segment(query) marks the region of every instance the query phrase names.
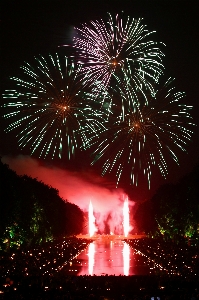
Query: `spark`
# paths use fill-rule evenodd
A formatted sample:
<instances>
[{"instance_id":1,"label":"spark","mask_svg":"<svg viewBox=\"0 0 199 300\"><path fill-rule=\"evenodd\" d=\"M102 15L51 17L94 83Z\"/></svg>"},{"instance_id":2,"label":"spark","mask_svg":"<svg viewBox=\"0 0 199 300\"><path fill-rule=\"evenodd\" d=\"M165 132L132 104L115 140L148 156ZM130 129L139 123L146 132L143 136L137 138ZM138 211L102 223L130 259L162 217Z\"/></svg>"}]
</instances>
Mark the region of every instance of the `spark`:
<instances>
[{"instance_id":1,"label":"spark","mask_svg":"<svg viewBox=\"0 0 199 300\"><path fill-rule=\"evenodd\" d=\"M160 43L150 40L150 36L154 34L154 31L151 32L147 30L142 18L135 19L128 16L126 20L118 14L112 16L109 12L107 20L108 21L100 20L91 21L75 28L75 35L73 40L74 44L73 46L77 52L78 62L83 65L82 71L91 74L90 79L91 81L101 80L106 86L110 84L112 75L120 73L121 70L130 72L136 82L142 83L146 86L151 87L149 82L157 82L159 77L162 73L164 68L162 64L162 58L164 55L159 46Z\"/></svg>"},{"instance_id":2,"label":"spark","mask_svg":"<svg viewBox=\"0 0 199 300\"><path fill-rule=\"evenodd\" d=\"M168 155L178 164L178 149L186 152L186 145L191 139L193 133L192 129L194 125L190 112L192 107L182 103L182 98L186 95L182 92L176 92L174 88L171 88L173 79L169 78L162 88L158 88L153 95L144 95L143 91L135 97L134 90L130 84L126 84L126 94L120 86L114 87L114 91L109 98L111 98L109 120L104 124L105 129L101 130L98 135L93 136L91 143L93 151L93 164L100 160L102 168L102 175L112 172L116 173L117 185L125 173L125 179L129 174L130 183L134 185L138 185L138 178L142 174L147 178L149 189L151 182L152 171L155 167L160 171L161 175L166 178L168 171L167 163Z\"/></svg>"},{"instance_id":3,"label":"spark","mask_svg":"<svg viewBox=\"0 0 199 300\"><path fill-rule=\"evenodd\" d=\"M86 133L95 128L96 124L100 124L97 119L97 110L96 103L89 96L89 91L88 86L85 92L85 80L79 78L79 72L81 66L75 66L73 60L63 55L57 53L54 55L49 54L47 57L40 56L35 58L33 66L26 62L21 68L22 72L21 77L11 77L11 81L14 85L15 89L11 90L6 90L3 95L4 105L3 116L9 123L4 131L9 132L15 129L17 133L16 135L20 149L30 149L31 156L34 154L40 158L58 158L60 159L64 157L70 160L74 155L77 148L83 148L87 141ZM87 91L87 98L84 97Z\"/></svg>"}]
</instances>

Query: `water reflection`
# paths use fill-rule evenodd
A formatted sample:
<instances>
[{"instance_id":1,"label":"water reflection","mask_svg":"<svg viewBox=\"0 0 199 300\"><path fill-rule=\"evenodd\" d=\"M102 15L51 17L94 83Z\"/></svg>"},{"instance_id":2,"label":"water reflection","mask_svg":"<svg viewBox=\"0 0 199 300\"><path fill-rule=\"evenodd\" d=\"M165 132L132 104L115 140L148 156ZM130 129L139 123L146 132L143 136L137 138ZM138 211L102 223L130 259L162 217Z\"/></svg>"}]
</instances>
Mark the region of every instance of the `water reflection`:
<instances>
[{"instance_id":1,"label":"water reflection","mask_svg":"<svg viewBox=\"0 0 199 300\"><path fill-rule=\"evenodd\" d=\"M95 258L95 245L96 244L93 243L89 244L88 252L89 264L88 263L89 271L89 275L93 275L93 271Z\"/></svg>"},{"instance_id":2,"label":"water reflection","mask_svg":"<svg viewBox=\"0 0 199 300\"><path fill-rule=\"evenodd\" d=\"M124 243L123 250L123 259L124 271L124 275L128 276L129 274L129 269L130 253L130 248L128 244L126 243Z\"/></svg>"},{"instance_id":3,"label":"water reflection","mask_svg":"<svg viewBox=\"0 0 199 300\"><path fill-rule=\"evenodd\" d=\"M129 245L124 242L120 240L111 240L103 238L96 240L88 246L88 248L79 255L72 263L71 271L75 269L76 270L75 275L95 275L99 276L104 275L123 275L127 276L132 275L143 275L148 274L148 267L144 263L144 258L134 253L133 249L129 247ZM64 271L67 272L67 270Z\"/></svg>"}]
</instances>

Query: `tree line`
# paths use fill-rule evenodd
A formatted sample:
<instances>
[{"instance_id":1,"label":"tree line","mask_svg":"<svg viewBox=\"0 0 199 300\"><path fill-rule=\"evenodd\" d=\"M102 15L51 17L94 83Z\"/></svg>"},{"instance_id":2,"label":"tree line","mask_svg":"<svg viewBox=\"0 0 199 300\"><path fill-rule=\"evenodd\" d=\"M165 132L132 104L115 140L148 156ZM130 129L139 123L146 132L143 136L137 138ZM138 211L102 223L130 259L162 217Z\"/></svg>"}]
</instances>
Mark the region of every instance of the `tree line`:
<instances>
[{"instance_id":1,"label":"tree line","mask_svg":"<svg viewBox=\"0 0 199 300\"><path fill-rule=\"evenodd\" d=\"M153 236L161 236L174 239L178 237L197 238L199 237L199 165L193 169L193 171L184 177L176 184L167 184L163 185L159 188L151 199L141 204L135 214L135 219L140 227L140 229Z\"/></svg>"},{"instance_id":2,"label":"tree line","mask_svg":"<svg viewBox=\"0 0 199 300\"><path fill-rule=\"evenodd\" d=\"M84 213L78 206L62 199L59 195L58 190L37 180L26 175L22 176L19 176L5 164L4 165L0 159L0 249L38 244L57 238L69 235L74 235L81 232L84 224Z\"/></svg>"}]
</instances>

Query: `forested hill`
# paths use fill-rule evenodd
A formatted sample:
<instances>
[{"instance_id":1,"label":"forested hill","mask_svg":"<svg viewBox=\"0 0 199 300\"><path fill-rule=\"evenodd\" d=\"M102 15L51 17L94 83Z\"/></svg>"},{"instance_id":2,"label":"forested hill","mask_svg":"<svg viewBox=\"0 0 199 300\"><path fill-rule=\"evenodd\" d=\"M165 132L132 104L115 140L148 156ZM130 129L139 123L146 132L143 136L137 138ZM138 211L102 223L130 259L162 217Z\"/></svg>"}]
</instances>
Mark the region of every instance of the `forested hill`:
<instances>
[{"instance_id":1,"label":"forested hill","mask_svg":"<svg viewBox=\"0 0 199 300\"><path fill-rule=\"evenodd\" d=\"M153 236L159 235L166 236L172 239L178 237L196 238L199 244L199 164L190 173L182 178L175 184L165 184L160 187L151 199L141 204L136 212L135 219L140 227L140 230L153 234Z\"/></svg>"},{"instance_id":2,"label":"forested hill","mask_svg":"<svg viewBox=\"0 0 199 300\"><path fill-rule=\"evenodd\" d=\"M18 247L22 245L27 245L36 244L67 235L79 234L82 230L84 219L84 215L80 208L74 204L62 199L56 189L28 176L18 176L15 172L10 169L8 165L4 164L0 160L0 248L11 247Z\"/></svg>"}]
</instances>

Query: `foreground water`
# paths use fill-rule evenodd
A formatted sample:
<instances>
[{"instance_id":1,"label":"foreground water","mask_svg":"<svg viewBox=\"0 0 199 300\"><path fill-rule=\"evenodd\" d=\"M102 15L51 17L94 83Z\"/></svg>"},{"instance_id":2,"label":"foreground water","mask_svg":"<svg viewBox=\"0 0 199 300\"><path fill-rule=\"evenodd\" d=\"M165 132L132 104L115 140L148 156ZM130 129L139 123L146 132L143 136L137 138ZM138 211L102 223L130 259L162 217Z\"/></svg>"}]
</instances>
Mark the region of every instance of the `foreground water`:
<instances>
[{"instance_id":1,"label":"foreground water","mask_svg":"<svg viewBox=\"0 0 199 300\"><path fill-rule=\"evenodd\" d=\"M145 263L145 258L135 253L133 249L128 246L128 244L120 240L112 240L100 238L91 243L87 248L87 249L80 253L71 263L70 267L65 267L63 271L67 275L69 274L78 276L83 275L95 275L99 276L104 275L117 275L115 276L123 275L127 276L132 275L145 275L149 274L149 267Z\"/></svg>"}]
</instances>

